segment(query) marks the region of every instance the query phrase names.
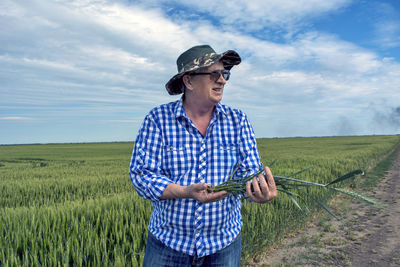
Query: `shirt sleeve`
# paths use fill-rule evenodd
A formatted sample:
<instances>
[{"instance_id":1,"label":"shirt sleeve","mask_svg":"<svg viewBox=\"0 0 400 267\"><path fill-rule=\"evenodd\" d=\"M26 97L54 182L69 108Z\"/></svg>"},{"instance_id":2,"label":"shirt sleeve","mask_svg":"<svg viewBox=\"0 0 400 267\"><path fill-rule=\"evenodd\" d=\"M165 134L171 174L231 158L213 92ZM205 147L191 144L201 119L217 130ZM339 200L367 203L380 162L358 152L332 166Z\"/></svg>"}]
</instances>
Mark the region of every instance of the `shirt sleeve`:
<instances>
[{"instance_id":1,"label":"shirt sleeve","mask_svg":"<svg viewBox=\"0 0 400 267\"><path fill-rule=\"evenodd\" d=\"M164 175L162 175L161 166L163 144L162 141L162 135L160 130L149 114L145 119L142 125L135 142L130 165L130 175L131 181L136 191L142 198L153 201L158 201L166 187L173 181Z\"/></svg>"},{"instance_id":2,"label":"shirt sleeve","mask_svg":"<svg viewBox=\"0 0 400 267\"><path fill-rule=\"evenodd\" d=\"M241 130L239 146L240 156L239 170L240 169L238 176L241 178L244 178L254 174L262 168L263 168L258 149L254 132L253 128L248 120L246 115L244 115L244 118L241 124ZM243 198L250 202L253 202L247 195L245 192L243 195Z\"/></svg>"},{"instance_id":3,"label":"shirt sleeve","mask_svg":"<svg viewBox=\"0 0 400 267\"><path fill-rule=\"evenodd\" d=\"M242 120L241 127L239 146L240 160L240 170L239 175L243 178L251 175L255 173L260 170L263 166L261 162L259 153L254 132L253 128L248 120L246 115L244 115L244 119Z\"/></svg>"}]
</instances>

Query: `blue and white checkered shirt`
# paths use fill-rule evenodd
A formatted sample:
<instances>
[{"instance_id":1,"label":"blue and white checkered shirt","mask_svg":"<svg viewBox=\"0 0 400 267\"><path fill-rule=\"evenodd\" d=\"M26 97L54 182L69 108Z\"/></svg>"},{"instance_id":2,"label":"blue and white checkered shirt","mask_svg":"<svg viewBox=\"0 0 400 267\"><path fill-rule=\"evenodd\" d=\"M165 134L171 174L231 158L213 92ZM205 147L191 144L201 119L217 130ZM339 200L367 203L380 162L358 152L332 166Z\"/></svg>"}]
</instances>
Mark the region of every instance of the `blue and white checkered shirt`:
<instances>
[{"instance_id":1,"label":"blue and white checkered shirt","mask_svg":"<svg viewBox=\"0 0 400 267\"><path fill-rule=\"evenodd\" d=\"M240 196L229 195L223 199L217 202L203 204L193 199L174 199L160 200L161 195L169 183L173 183L183 186L204 182L208 184L215 185L225 182L236 167L240 164L238 172L250 176L262 167L253 130L244 113L239 110L218 103L216 107L205 136L202 135L186 115L183 106L182 99L155 108L147 115L140 129L135 143L130 166L130 174L131 180L138 194L145 199L151 200L153 204L153 209L150 220L149 231L158 239L172 249L191 255L206 256L214 253L230 244L240 232L242 225Z\"/></svg>"}]
</instances>

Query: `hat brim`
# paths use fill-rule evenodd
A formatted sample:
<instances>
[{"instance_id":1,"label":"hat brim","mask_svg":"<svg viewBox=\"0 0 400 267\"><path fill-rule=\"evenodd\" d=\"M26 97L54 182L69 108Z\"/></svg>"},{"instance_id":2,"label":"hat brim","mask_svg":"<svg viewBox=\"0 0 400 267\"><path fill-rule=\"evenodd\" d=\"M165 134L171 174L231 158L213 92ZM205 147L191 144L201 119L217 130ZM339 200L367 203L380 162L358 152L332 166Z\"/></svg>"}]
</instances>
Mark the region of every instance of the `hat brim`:
<instances>
[{"instance_id":1,"label":"hat brim","mask_svg":"<svg viewBox=\"0 0 400 267\"><path fill-rule=\"evenodd\" d=\"M172 77L165 85L166 89L170 95L177 95L183 93L183 90L182 77L189 72L191 72L201 68L207 67L219 61L223 63L225 69L230 70L232 67L241 63L241 59L239 55L236 51L230 50L229 50L225 52L216 56L205 64L197 66L189 71L185 71L177 74Z\"/></svg>"}]
</instances>

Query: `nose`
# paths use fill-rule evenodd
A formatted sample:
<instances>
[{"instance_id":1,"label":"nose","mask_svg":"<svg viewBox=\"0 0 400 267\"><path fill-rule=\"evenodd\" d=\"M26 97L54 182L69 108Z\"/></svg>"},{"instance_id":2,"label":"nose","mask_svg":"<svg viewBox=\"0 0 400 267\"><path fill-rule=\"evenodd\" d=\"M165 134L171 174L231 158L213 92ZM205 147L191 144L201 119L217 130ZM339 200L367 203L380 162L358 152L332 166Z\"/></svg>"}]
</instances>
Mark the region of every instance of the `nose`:
<instances>
[{"instance_id":1,"label":"nose","mask_svg":"<svg viewBox=\"0 0 400 267\"><path fill-rule=\"evenodd\" d=\"M223 76L223 75L224 74L220 73L219 77L216 82L219 83L226 84L226 82L227 82Z\"/></svg>"}]
</instances>

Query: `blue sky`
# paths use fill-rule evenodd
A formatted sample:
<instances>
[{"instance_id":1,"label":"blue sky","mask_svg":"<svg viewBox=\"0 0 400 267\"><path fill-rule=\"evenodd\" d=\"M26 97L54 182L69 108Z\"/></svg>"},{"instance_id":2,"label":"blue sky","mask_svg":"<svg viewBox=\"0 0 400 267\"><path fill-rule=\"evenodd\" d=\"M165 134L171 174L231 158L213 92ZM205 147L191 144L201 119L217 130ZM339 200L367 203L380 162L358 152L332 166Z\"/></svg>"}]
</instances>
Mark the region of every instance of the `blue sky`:
<instances>
[{"instance_id":1,"label":"blue sky","mask_svg":"<svg viewBox=\"0 0 400 267\"><path fill-rule=\"evenodd\" d=\"M243 110L248 116L258 137L276 137L393 134L400 134L400 1L302 0L280 0L182 1L141 0L135 1L80 0L35 0L27 1L1 0L0 6L0 144L123 141L133 141L144 117L150 109L160 104L177 100L180 96L169 96L163 85L176 73L176 58L186 49L199 44L210 44L218 53L234 48L241 56L243 62L232 70L232 76L225 88L223 103Z\"/></svg>"}]
</instances>

